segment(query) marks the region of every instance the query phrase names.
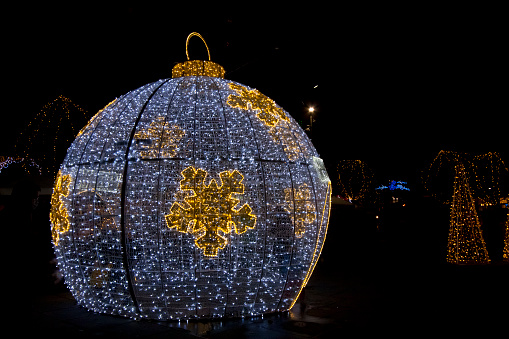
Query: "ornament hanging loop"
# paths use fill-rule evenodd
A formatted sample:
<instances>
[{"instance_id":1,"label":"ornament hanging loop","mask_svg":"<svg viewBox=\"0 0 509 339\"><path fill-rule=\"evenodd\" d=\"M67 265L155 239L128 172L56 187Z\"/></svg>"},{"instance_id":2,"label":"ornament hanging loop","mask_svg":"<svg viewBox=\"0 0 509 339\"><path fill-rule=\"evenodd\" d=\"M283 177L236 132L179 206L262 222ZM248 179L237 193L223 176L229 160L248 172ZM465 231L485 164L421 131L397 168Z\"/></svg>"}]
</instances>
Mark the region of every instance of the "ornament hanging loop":
<instances>
[{"instance_id":1,"label":"ornament hanging loop","mask_svg":"<svg viewBox=\"0 0 509 339\"><path fill-rule=\"evenodd\" d=\"M189 34L186 41L186 52L187 60L190 60L188 52L188 44L191 37L196 36L200 38L203 42L207 50L208 55L208 59L210 62L210 52L208 47L204 39L200 34L196 32L193 32Z\"/></svg>"},{"instance_id":2,"label":"ornament hanging loop","mask_svg":"<svg viewBox=\"0 0 509 339\"><path fill-rule=\"evenodd\" d=\"M193 32L188 35L186 42L186 51L187 61L181 63L177 63L172 70L172 78L176 78L184 76L206 76L224 78L225 71L223 67L211 61L210 60L210 52L208 47L205 41L201 35L197 32ZM207 50L209 61L199 60L190 60L188 51L188 47L189 41L194 35L200 38L204 44Z\"/></svg>"}]
</instances>

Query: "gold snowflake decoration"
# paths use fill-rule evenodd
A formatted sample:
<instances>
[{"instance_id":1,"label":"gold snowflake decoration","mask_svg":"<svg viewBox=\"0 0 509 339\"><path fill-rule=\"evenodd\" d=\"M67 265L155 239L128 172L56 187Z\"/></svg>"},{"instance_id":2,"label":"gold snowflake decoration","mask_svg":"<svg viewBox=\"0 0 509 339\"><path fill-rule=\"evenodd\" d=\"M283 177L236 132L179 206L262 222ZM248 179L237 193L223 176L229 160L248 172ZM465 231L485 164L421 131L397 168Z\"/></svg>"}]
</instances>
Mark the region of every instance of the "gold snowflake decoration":
<instances>
[{"instance_id":1,"label":"gold snowflake decoration","mask_svg":"<svg viewBox=\"0 0 509 339\"><path fill-rule=\"evenodd\" d=\"M290 161L294 161L299 158L299 154L301 150L297 141L294 137L289 129L285 128L281 128L277 129L275 127L270 129L268 133L272 136L275 141L279 140L283 147L284 151L286 155Z\"/></svg>"},{"instance_id":2,"label":"gold snowflake decoration","mask_svg":"<svg viewBox=\"0 0 509 339\"><path fill-rule=\"evenodd\" d=\"M95 265L90 275L90 280L89 282L90 286L97 288L102 288L109 278L109 274L114 264L110 263L105 267L103 269L98 261Z\"/></svg>"},{"instance_id":3,"label":"gold snowflake decoration","mask_svg":"<svg viewBox=\"0 0 509 339\"><path fill-rule=\"evenodd\" d=\"M252 208L246 203L240 209L235 208L240 200L233 196L244 194L243 175L237 170L219 172L220 186L213 178L207 186L204 181L208 175L207 171L189 166L182 173L183 179L180 183L180 190L192 193L185 197L183 202L173 202L169 212L165 217L168 228L174 228L180 232L195 235L195 245L203 251L204 255L212 257L217 256L219 249L224 249L227 243L227 238L223 236L234 230L236 234L241 234L256 226L256 216L252 214Z\"/></svg>"},{"instance_id":4,"label":"gold snowflake decoration","mask_svg":"<svg viewBox=\"0 0 509 339\"><path fill-rule=\"evenodd\" d=\"M316 209L311 199L311 193L309 188L305 182L299 187L294 189L290 188L284 189L286 204L284 208L289 214L295 229L295 235L299 238L303 236L305 232L305 225L311 224L316 218ZM293 192L293 198L292 195L292 190Z\"/></svg>"},{"instance_id":5,"label":"gold snowflake decoration","mask_svg":"<svg viewBox=\"0 0 509 339\"><path fill-rule=\"evenodd\" d=\"M52 236L55 246L58 246L59 242L60 234L67 232L70 228L69 215L64 203L64 199L70 194L70 185L72 180L70 174L63 175L60 170L57 175L56 181L51 198L50 220L52 225Z\"/></svg>"},{"instance_id":6,"label":"gold snowflake decoration","mask_svg":"<svg viewBox=\"0 0 509 339\"><path fill-rule=\"evenodd\" d=\"M289 120L282 108L278 107L273 100L264 95L255 89L253 91L241 86L230 82L229 86L232 90L236 91L237 95L230 94L227 101L227 104L234 108L240 108L246 110L250 108L253 110L257 110L256 116L266 124L271 127L275 126L281 120Z\"/></svg>"},{"instance_id":7,"label":"gold snowflake decoration","mask_svg":"<svg viewBox=\"0 0 509 339\"><path fill-rule=\"evenodd\" d=\"M136 133L134 138L140 146L141 150L140 154L142 158L157 158L160 152L162 157L173 157L177 154L178 148L178 144L185 134L185 131L176 125L172 126L166 126L165 117L159 117L152 121L148 127Z\"/></svg>"},{"instance_id":8,"label":"gold snowflake decoration","mask_svg":"<svg viewBox=\"0 0 509 339\"><path fill-rule=\"evenodd\" d=\"M305 147L301 147L301 143L293 133L291 128L290 121L284 110L276 105L275 102L255 89L251 90L244 87L230 82L229 87L237 93L228 95L227 104L231 107L246 110L251 109L257 111L256 116L269 128L268 132L276 142L281 142L285 153L290 161L294 161L298 159L301 152L305 153L304 156L307 156L307 151Z\"/></svg>"}]
</instances>

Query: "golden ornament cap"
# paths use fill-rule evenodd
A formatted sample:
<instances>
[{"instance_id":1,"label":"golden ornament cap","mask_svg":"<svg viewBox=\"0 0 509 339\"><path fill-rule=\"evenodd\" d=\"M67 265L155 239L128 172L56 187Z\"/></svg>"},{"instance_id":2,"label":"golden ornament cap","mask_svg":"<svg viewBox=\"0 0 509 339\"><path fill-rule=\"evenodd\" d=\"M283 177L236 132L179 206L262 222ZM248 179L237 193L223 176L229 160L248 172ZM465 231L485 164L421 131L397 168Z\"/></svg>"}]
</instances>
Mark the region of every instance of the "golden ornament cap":
<instances>
[{"instance_id":1,"label":"golden ornament cap","mask_svg":"<svg viewBox=\"0 0 509 339\"><path fill-rule=\"evenodd\" d=\"M193 32L188 35L186 42L186 51L187 61L177 64L173 67L172 72L172 78L176 78L186 76L208 76L213 77L224 78L225 71L223 67L220 65L211 61L210 60L210 52L206 43L202 36L198 32ZM194 36L199 37L203 42L207 50L209 61L197 60L189 60L188 47L189 39Z\"/></svg>"}]
</instances>

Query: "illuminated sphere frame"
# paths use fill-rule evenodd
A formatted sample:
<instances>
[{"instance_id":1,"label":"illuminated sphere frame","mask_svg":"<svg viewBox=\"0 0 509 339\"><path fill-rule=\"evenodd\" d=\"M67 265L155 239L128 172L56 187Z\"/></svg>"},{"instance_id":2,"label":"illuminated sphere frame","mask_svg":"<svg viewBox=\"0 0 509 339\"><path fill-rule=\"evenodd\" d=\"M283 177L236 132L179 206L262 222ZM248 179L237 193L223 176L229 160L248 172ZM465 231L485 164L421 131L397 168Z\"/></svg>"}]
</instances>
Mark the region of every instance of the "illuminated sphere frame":
<instances>
[{"instance_id":1,"label":"illuminated sphere frame","mask_svg":"<svg viewBox=\"0 0 509 339\"><path fill-rule=\"evenodd\" d=\"M93 311L130 317L160 320L249 316L288 310L293 306L317 263L326 235L329 217L331 186L322 161L305 133L289 114L260 92L238 83L223 79L224 69L213 62L192 60L174 66L173 79L164 79L145 85L118 98L96 114L78 135L70 147L56 179L50 215L55 252L67 285L78 303Z\"/></svg>"}]
</instances>

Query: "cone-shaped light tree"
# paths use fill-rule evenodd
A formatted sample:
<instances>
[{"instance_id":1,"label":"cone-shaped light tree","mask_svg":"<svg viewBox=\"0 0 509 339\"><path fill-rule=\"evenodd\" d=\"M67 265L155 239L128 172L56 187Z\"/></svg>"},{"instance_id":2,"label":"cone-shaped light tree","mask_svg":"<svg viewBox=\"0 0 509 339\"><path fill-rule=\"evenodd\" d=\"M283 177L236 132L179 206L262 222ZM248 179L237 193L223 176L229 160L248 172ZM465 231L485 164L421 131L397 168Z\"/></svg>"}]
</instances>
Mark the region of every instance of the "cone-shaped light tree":
<instances>
[{"instance_id":1,"label":"cone-shaped light tree","mask_svg":"<svg viewBox=\"0 0 509 339\"><path fill-rule=\"evenodd\" d=\"M490 261L482 233L480 224L475 207L475 203L471 193L464 165L460 162L456 162L453 200L451 208L451 215L448 241L447 262L455 264L484 264Z\"/></svg>"}]
</instances>

